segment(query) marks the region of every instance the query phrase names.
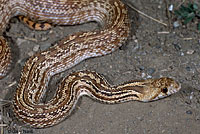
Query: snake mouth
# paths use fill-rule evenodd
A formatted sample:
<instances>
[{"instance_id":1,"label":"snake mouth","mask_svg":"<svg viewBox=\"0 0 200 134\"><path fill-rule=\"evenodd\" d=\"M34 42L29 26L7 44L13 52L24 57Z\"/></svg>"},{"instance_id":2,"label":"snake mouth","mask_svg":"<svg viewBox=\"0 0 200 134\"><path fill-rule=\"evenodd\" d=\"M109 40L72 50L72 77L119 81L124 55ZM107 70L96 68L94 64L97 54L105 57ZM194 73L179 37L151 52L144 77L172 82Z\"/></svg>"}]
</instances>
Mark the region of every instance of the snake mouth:
<instances>
[{"instance_id":1,"label":"snake mouth","mask_svg":"<svg viewBox=\"0 0 200 134\"><path fill-rule=\"evenodd\" d=\"M181 84L177 82L178 87L177 85L177 87L173 87L175 86L173 85L170 86L168 95L174 94L174 93L178 92L181 88Z\"/></svg>"}]
</instances>

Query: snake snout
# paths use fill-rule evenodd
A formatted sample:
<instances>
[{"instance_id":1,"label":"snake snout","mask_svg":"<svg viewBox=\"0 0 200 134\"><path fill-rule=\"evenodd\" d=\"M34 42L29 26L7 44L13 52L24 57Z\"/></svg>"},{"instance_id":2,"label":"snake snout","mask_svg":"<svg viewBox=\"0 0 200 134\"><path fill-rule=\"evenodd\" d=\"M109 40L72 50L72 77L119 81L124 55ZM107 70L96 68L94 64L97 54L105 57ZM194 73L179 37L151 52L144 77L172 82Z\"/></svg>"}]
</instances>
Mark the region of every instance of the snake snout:
<instances>
[{"instance_id":1,"label":"snake snout","mask_svg":"<svg viewBox=\"0 0 200 134\"><path fill-rule=\"evenodd\" d=\"M177 82L174 83L169 86L169 94L173 94L177 92L181 89L181 84Z\"/></svg>"}]
</instances>

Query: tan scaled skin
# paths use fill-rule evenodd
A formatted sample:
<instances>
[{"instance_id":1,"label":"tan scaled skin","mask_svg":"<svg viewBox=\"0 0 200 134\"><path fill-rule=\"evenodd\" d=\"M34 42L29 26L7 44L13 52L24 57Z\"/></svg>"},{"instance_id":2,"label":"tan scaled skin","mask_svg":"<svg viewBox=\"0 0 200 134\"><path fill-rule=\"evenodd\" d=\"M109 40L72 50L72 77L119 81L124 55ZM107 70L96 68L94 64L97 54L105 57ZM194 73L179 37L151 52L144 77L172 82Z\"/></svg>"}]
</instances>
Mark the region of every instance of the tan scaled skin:
<instances>
[{"instance_id":1,"label":"tan scaled skin","mask_svg":"<svg viewBox=\"0 0 200 134\"><path fill-rule=\"evenodd\" d=\"M145 80L136 80L125 83L117 86L113 86L108 83L103 77L95 72L87 71L76 72L71 74L62 81L60 85L57 89L55 96L51 100L44 104L35 100L39 100L43 97L39 98L34 93L26 92L22 95L17 91L15 98L15 102L14 107L15 113L21 121L26 123L33 127L38 128L42 128L51 126L57 124L68 116L69 116L81 96L86 95L94 99L104 103L112 104L119 103L136 100L137 101L148 102L160 99L166 97L179 91L181 86L179 83L170 78L149 79ZM37 98L28 99L28 96L32 96ZM29 104L21 104L25 102ZM24 102L21 101L24 100Z\"/></svg>"},{"instance_id":2,"label":"tan scaled skin","mask_svg":"<svg viewBox=\"0 0 200 134\"><path fill-rule=\"evenodd\" d=\"M10 51L8 44L2 35L11 17L16 16L27 16L30 18L34 18L40 21L58 25L69 25L82 24L91 21L97 21L102 27L99 31L81 32L70 35L66 37L56 44L48 49L37 53L28 59L24 66L18 86L13 101L13 111L18 119L32 127L41 128L52 126L58 123L68 116L74 108L78 100L81 95L87 95L102 102L111 103L115 103L124 102L132 100L145 101L145 102L154 100L160 97L165 97L171 93L177 92L180 88L180 84L171 79L166 78L145 80L143 81L134 81L117 86L112 86L107 83L105 79L96 73L87 71L73 73L63 80L57 89L56 93L52 99L46 103L41 103L41 100L46 91L50 78L56 74L71 68L85 59L109 54L119 48L128 38L130 31L130 23L128 17L127 10L124 5L120 0L39 0L0 0L0 31L1 41L0 48L1 52L0 63L0 73L0 77L4 77L7 72L11 60ZM37 25L28 20L24 19L28 25L28 23L32 24L33 29Z\"/></svg>"},{"instance_id":3,"label":"tan scaled skin","mask_svg":"<svg viewBox=\"0 0 200 134\"><path fill-rule=\"evenodd\" d=\"M31 29L40 31L44 30L48 30L52 28L52 25L48 23L45 22L41 23L33 21L29 18L21 15L17 17L19 18L19 20L23 22L25 24Z\"/></svg>"}]
</instances>

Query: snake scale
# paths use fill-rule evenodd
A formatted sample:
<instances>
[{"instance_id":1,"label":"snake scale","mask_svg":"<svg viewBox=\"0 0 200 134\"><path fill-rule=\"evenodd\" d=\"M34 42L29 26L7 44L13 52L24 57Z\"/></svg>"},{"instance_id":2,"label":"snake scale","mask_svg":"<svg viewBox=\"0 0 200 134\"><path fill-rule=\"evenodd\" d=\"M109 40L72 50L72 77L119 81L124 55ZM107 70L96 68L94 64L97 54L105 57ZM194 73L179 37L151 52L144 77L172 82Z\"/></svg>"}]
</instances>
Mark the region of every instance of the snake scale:
<instances>
[{"instance_id":1,"label":"snake scale","mask_svg":"<svg viewBox=\"0 0 200 134\"><path fill-rule=\"evenodd\" d=\"M35 128L42 128L51 126L57 124L68 116L74 108L80 96L87 95L99 101L112 104L134 100L147 102L168 96L180 90L180 84L171 78L165 78L130 81L117 86L112 86L101 76L95 72L87 71L81 71L73 73L63 79L63 80L58 87L54 96L51 100L43 104L41 100L46 91L50 78L54 75L70 68L87 58L101 56L108 54L119 48L128 38L130 31L130 24L125 6L120 0L0 0L0 77L3 78L8 72L10 68L11 60L10 48L6 40L3 36L6 27L12 17L20 15L58 25L73 25L85 23L91 21L97 22L103 27L99 30L87 32L80 32L67 36L55 45L44 51L38 52L33 56L28 59L24 66L18 86L13 101L13 110L17 118L21 121Z\"/></svg>"}]
</instances>

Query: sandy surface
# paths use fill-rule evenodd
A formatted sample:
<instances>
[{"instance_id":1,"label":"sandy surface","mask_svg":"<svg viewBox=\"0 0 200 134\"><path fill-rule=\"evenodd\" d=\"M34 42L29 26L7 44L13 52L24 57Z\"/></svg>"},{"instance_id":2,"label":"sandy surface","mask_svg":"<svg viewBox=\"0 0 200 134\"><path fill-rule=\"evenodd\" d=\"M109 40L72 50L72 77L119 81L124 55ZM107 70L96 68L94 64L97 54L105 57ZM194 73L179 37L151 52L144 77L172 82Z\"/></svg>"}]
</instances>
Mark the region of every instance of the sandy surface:
<instances>
[{"instance_id":1,"label":"sandy surface","mask_svg":"<svg viewBox=\"0 0 200 134\"><path fill-rule=\"evenodd\" d=\"M157 78L163 76L172 77L182 84L182 90L176 94L165 99L149 103L131 102L114 105L110 105L99 103L87 97L82 97L72 115L58 125L45 129L34 129L26 127L20 127L21 133L47 134L53 134L57 133L66 134L149 134L168 133L195 134L200 133L200 43L199 33L196 29L196 24L192 23L185 27L181 26L177 28L168 28L156 22L142 16L138 14L129 8L129 12L132 25L132 33L127 43L117 51L107 56L89 59L82 62L73 68L53 77L50 84L51 85L47 96L52 95L56 87L64 76L73 71L82 70L93 70L105 76L111 84L118 84L133 79ZM8 76L1 80L0 85L0 99L12 100L18 82L20 77L20 73L25 61L33 54L37 51L41 51L54 44L65 36L74 32L96 29L99 26L95 23L90 23L78 26L65 26L67 27L56 26L50 30L40 32L31 30L14 18L11 22L6 34L9 37L13 56L13 62L12 69ZM135 7L153 17L163 21L168 24L168 19L166 13L166 4L161 0L127 0L125 3L129 2ZM6 106L7 114L13 120L9 121L5 120L5 123L11 123L12 128L4 128L4 133L16 133L14 126L22 125L12 117L12 109ZM182 1L178 0L173 4L176 6Z\"/></svg>"}]
</instances>

